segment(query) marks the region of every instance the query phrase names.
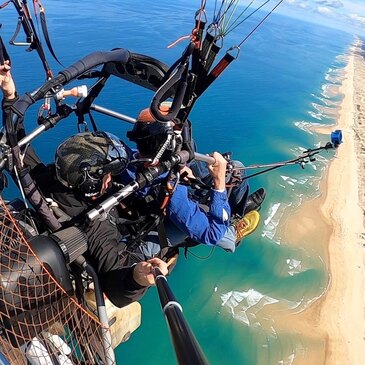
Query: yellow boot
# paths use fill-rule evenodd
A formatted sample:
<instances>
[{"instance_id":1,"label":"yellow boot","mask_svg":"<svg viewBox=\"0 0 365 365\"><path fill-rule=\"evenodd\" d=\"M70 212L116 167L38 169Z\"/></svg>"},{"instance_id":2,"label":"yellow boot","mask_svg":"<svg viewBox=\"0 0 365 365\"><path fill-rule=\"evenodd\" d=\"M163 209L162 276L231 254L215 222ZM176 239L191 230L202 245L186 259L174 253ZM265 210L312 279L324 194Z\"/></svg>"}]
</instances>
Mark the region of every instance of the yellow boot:
<instances>
[{"instance_id":1,"label":"yellow boot","mask_svg":"<svg viewBox=\"0 0 365 365\"><path fill-rule=\"evenodd\" d=\"M255 231L259 223L260 218L260 214L255 210L252 210L246 214L241 218L235 222L233 222L233 226L235 227L236 233L236 246L238 246L241 240L248 235Z\"/></svg>"}]
</instances>

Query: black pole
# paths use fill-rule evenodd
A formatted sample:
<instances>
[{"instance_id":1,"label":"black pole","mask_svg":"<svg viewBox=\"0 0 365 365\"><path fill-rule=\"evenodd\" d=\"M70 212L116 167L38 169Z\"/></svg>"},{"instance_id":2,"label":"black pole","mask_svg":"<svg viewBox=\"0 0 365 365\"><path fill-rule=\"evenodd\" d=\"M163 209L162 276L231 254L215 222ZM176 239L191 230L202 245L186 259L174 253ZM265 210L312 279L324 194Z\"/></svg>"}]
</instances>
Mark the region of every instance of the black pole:
<instances>
[{"instance_id":1,"label":"black pole","mask_svg":"<svg viewBox=\"0 0 365 365\"><path fill-rule=\"evenodd\" d=\"M153 271L162 309L165 315L174 347L177 359L180 365L208 365L208 362L183 315L181 306L177 301L170 288L165 277L159 269L156 266Z\"/></svg>"}]
</instances>

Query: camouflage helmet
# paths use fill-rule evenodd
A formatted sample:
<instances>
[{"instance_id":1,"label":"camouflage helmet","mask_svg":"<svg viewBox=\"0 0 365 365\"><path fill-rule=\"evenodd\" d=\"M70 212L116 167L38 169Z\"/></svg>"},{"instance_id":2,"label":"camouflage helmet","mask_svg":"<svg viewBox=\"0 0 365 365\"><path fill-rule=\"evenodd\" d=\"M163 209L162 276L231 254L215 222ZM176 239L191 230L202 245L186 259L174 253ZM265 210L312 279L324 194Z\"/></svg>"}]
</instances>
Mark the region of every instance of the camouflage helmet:
<instances>
[{"instance_id":1,"label":"camouflage helmet","mask_svg":"<svg viewBox=\"0 0 365 365\"><path fill-rule=\"evenodd\" d=\"M91 197L99 195L101 191L104 176L109 173L116 174L122 172L128 166L129 158L128 147L114 135L106 132L85 132L73 136L64 141L57 149L55 158L56 176L59 181L65 186L71 189L76 189L86 196Z\"/></svg>"}]
</instances>

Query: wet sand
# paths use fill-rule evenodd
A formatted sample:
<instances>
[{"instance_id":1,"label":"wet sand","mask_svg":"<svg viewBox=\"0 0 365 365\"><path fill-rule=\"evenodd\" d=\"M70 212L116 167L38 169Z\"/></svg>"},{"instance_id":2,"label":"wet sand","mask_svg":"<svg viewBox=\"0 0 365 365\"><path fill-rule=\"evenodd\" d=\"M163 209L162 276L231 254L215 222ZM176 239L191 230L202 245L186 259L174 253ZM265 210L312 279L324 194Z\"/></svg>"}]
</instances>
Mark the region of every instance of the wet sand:
<instances>
[{"instance_id":1,"label":"wet sand","mask_svg":"<svg viewBox=\"0 0 365 365\"><path fill-rule=\"evenodd\" d=\"M342 129L344 141L330 164L326 175L321 183L320 196L314 200L305 202L284 223L282 232L286 241L299 245L311 245L311 239L315 237L328 242L327 251L322 253L329 270L329 282L327 290L322 297L300 315L307 323L310 335L325 343L325 350L317 349L317 364L331 365L336 364L360 365L365 363L365 272L364 268L365 244L364 214L365 210L365 62L359 48L353 47L346 70L346 75L339 92L344 94L336 129ZM316 132L328 134L334 127L320 129L316 128ZM313 360L313 352L307 359Z\"/></svg>"}]
</instances>

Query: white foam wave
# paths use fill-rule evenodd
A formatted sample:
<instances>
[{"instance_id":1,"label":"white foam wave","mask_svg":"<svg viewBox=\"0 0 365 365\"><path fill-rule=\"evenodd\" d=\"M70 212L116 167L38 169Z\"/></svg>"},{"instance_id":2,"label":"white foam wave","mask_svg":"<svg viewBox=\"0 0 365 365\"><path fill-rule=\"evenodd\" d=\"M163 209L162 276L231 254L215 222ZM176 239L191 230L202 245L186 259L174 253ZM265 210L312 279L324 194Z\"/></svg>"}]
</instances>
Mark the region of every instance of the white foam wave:
<instances>
[{"instance_id":1,"label":"white foam wave","mask_svg":"<svg viewBox=\"0 0 365 365\"><path fill-rule=\"evenodd\" d=\"M247 291L240 292L238 291L231 291L220 295L222 302L222 307L228 308L233 318L249 326L254 326L256 327L262 325L258 316L261 310L268 305L273 305L280 302L290 309L295 309L300 306L301 302L296 302L284 300L280 300L263 294L252 288ZM275 329L272 327L273 333L275 333Z\"/></svg>"},{"instance_id":2,"label":"white foam wave","mask_svg":"<svg viewBox=\"0 0 365 365\"><path fill-rule=\"evenodd\" d=\"M301 263L302 264L300 260L291 259L287 259L286 262L287 263L289 268L288 273L291 276L293 276L301 272L302 267Z\"/></svg>"},{"instance_id":3,"label":"white foam wave","mask_svg":"<svg viewBox=\"0 0 365 365\"><path fill-rule=\"evenodd\" d=\"M312 106L317 112L316 114L320 116L322 117L320 118L335 118L337 115L337 107L336 109L335 105L331 105L327 104L328 105L323 105L318 103L312 102Z\"/></svg>"},{"instance_id":4,"label":"white foam wave","mask_svg":"<svg viewBox=\"0 0 365 365\"><path fill-rule=\"evenodd\" d=\"M254 289L250 289L245 292L231 291L220 296L222 301L222 306L229 308L230 311L233 317L234 318L248 325L253 325L257 323L256 318L257 313L265 306L270 304L277 303L278 300L262 294Z\"/></svg>"},{"instance_id":5,"label":"white foam wave","mask_svg":"<svg viewBox=\"0 0 365 365\"><path fill-rule=\"evenodd\" d=\"M347 63L349 58L349 54L345 53L344 54L340 54L335 57L336 61L340 63Z\"/></svg>"},{"instance_id":6,"label":"white foam wave","mask_svg":"<svg viewBox=\"0 0 365 365\"><path fill-rule=\"evenodd\" d=\"M338 67L334 68L329 68L326 74L325 75L325 79L333 84L339 84L341 83L341 79L343 75L343 67L338 68ZM340 57L343 57L343 55L341 55L336 57L336 62L341 63L342 63L344 59Z\"/></svg>"},{"instance_id":7,"label":"white foam wave","mask_svg":"<svg viewBox=\"0 0 365 365\"><path fill-rule=\"evenodd\" d=\"M338 100L330 99L323 96L322 94L320 95L312 93L311 96L316 99L320 102L320 104L330 107L338 107L340 103Z\"/></svg>"},{"instance_id":8,"label":"white foam wave","mask_svg":"<svg viewBox=\"0 0 365 365\"><path fill-rule=\"evenodd\" d=\"M281 203L275 203L269 208L268 217L264 220L264 224L265 226L263 229L262 233L262 237L266 237L272 240L275 235L277 226L278 226L282 213L281 214L277 214L278 211L281 205Z\"/></svg>"},{"instance_id":9,"label":"white foam wave","mask_svg":"<svg viewBox=\"0 0 365 365\"><path fill-rule=\"evenodd\" d=\"M309 183L309 178L300 178L298 179L291 177L283 175L279 176L288 184L292 186L296 185L294 184L304 185L308 183Z\"/></svg>"},{"instance_id":10,"label":"white foam wave","mask_svg":"<svg viewBox=\"0 0 365 365\"><path fill-rule=\"evenodd\" d=\"M329 84L324 84L323 86L322 84L321 90L322 90L321 94L324 98L328 98L328 94L327 90L329 86Z\"/></svg>"},{"instance_id":11,"label":"white foam wave","mask_svg":"<svg viewBox=\"0 0 365 365\"><path fill-rule=\"evenodd\" d=\"M337 84L329 83L325 83L327 84L323 84L321 88L322 90L321 95L326 98L329 99L331 99L338 96L339 94L339 85Z\"/></svg>"},{"instance_id":12,"label":"white foam wave","mask_svg":"<svg viewBox=\"0 0 365 365\"><path fill-rule=\"evenodd\" d=\"M301 130L302 130L310 134L314 134L313 133L310 128L313 126L320 126L323 124L317 123L311 123L304 121L296 121L298 122L294 122L294 125Z\"/></svg>"},{"instance_id":13,"label":"white foam wave","mask_svg":"<svg viewBox=\"0 0 365 365\"><path fill-rule=\"evenodd\" d=\"M286 360L280 360L278 363L278 365L292 365L294 361L295 357L295 355L293 352L291 355L290 354Z\"/></svg>"},{"instance_id":14,"label":"white foam wave","mask_svg":"<svg viewBox=\"0 0 365 365\"><path fill-rule=\"evenodd\" d=\"M322 120L323 118L323 114L321 113L316 113L312 111L308 111L308 114L313 118L318 120Z\"/></svg>"},{"instance_id":15,"label":"white foam wave","mask_svg":"<svg viewBox=\"0 0 365 365\"><path fill-rule=\"evenodd\" d=\"M340 75L341 74L333 72L335 73L329 74L328 73L325 77L325 80L333 84L335 84L339 85L341 82Z\"/></svg>"},{"instance_id":16,"label":"white foam wave","mask_svg":"<svg viewBox=\"0 0 365 365\"><path fill-rule=\"evenodd\" d=\"M272 207L271 207L269 211L269 215L267 219L265 219L264 224L267 225L269 224L279 208L281 204L279 203L274 204Z\"/></svg>"}]
</instances>

